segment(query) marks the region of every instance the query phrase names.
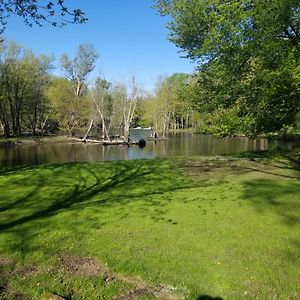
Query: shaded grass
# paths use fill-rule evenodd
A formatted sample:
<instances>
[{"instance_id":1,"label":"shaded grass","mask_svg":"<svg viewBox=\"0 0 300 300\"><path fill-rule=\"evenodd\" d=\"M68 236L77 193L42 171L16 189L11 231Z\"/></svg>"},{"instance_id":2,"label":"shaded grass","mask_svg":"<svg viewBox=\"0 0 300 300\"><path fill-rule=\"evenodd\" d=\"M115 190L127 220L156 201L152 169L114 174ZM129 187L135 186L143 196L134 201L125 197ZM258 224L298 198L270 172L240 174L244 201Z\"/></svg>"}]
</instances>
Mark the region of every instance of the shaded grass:
<instances>
[{"instance_id":1,"label":"shaded grass","mask_svg":"<svg viewBox=\"0 0 300 300\"><path fill-rule=\"evenodd\" d=\"M190 159L124 161L88 164L84 163L17 168L0 170L0 294L6 299L20 293L32 299L39 299L43 293L56 293L68 299L110 299L126 294L135 287L119 277L107 283L102 273L96 275L71 273L60 263L59 257L64 256L92 257L112 270L126 276L141 278L150 285L162 284L179 295L183 295L189 299L202 299L219 296L230 299L251 298L300 298L299 262L300 258L300 191L299 172L294 163L280 158L257 159L217 158L194 158ZM21 272L25 267L31 272ZM152 297L144 294L144 300Z\"/></svg>"}]
</instances>

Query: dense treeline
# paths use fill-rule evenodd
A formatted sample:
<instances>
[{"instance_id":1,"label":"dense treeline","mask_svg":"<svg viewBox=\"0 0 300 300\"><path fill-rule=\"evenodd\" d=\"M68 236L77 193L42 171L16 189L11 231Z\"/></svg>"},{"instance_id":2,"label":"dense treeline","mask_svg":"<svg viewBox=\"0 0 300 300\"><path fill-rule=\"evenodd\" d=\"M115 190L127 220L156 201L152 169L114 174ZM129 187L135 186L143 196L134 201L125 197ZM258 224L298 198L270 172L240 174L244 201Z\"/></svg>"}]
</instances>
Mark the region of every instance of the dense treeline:
<instances>
[{"instance_id":1,"label":"dense treeline","mask_svg":"<svg viewBox=\"0 0 300 300\"><path fill-rule=\"evenodd\" d=\"M89 75L94 70L98 54L91 44L80 45L74 59L65 54L60 59L60 66L64 73L64 78L51 75L53 58L43 55L38 56L14 43L3 44L0 53L0 118L2 133L7 137L25 134L42 134L57 133L86 138L91 135L110 140L111 136L117 133L122 135L127 142L129 140L129 127L141 126L152 127L154 131L160 133L165 136L169 129L185 129L196 126L197 122L196 113L192 109L190 102L186 100L187 84L190 80L190 76L186 74L175 74L168 78L160 78L157 83L156 91L154 96L147 94L136 82L134 75L128 84L121 83L113 85L105 79L98 76L94 81L88 80Z\"/></svg>"},{"instance_id":2,"label":"dense treeline","mask_svg":"<svg viewBox=\"0 0 300 300\"><path fill-rule=\"evenodd\" d=\"M166 78L159 78L153 96L146 93L137 85L134 75L128 84L121 83L113 85L103 78L97 77L93 82L88 79L94 69L98 55L93 46L88 44L80 45L74 58L70 58L67 54L60 57L60 66L64 73L65 77L55 77L51 75L52 59L44 55L37 55L14 44L1 44L0 55L0 116L1 128L5 136L16 136L28 131L33 134L60 131L60 133L86 138L91 134L108 140L117 132L124 136L125 141L129 141L129 128L137 126L151 127L163 136L170 130L194 128L201 132L223 136L244 134L250 136L264 133L300 131L300 7L296 0L241 1L235 0L225 2L214 0L156 0L156 6L162 15L168 15L172 18L169 24L170 40L185 51L187 57L197 62L199 66L193 75L176 73Z\"/></svg>"},{"instance_id":3,"label":"dense treeline","mask_svg":"<svg viewBox=\"0 0 300 300\"><path fill-rule=\"evenodd\" d=\"M198 116L197 111L192 109L192 102L189 98L189 87L190 75L180 73L176 73L171 76L166 78L159 78L156 86L155 95L146 99L141 103L140 122L143 125L147 127L153 127L154 131L159 132L164 137L169 129L174 130L181 129L196 128L199 121L197 117Z\"/></svg>"},{"instance_id":4,"label":"dense treeline","mask_svg":"<svg viewBox=\"0 0 300 300\"><path fill-rule=\"evenodd\" d=\"M0 122L2 131L5 137L18 136L25 133L32 134L45 134L58 132L72 136L78 136L86 138L90 133L109 140L114 131L118 130L127 142L129 138L129 128L136 117L136 109L144 93L142 89L137 85L134 75L128 84L118 84L114 85L102 78L97 77L93 84L88 84L88 77L94 69L98 54L91 44L80 45L74 59L65 54L60 59L60 66L65 73L65 77L58 77L51 75L52 65L52 59L44 55L38 56L14 43L6 44L2 43L0 51Z\"/></svg>"},{"instance_id":5,"label":"dense treeline","mask_svg":"<svg viewBox=\"0 0 300 300\"><path fill-rule=\"evenodd\" d=\"M186 52L187 57L198 63L198 69L190 85L190 99L194 109L200 113L200 130L220 135L246 134L251 135L290 129L299 126L300 72L300 6L298 0L270 0L266 1L256 0L209 1L195 0L156 0L156 6L161 14L171 16L172 20L169 24L170 40Z\"/></svg>"},{"instance_id":6,"label":"dense treeline","mask_svg":"<svg viewBox=\"0 0 300 300\"><path fill-rule=\"evenodd\" d=\"M7 46L2 46L0 53L0 120L5 136L15 135L20 135L24 128L30 129L35 135L37 128L41 128L48 105L47 99L44 96L44 91L49 81L49 71L51 68L51 59L46 56L36 56L31 52L23 49L12 43Z\"/></svg>"},{"instance_id":7,"label":"dense treeline","mask_svg":"<svg viewBox=\"0 0 300 300\"><path fill-rule=\"evenodd\" d=\"M185 52L187 57L197 63L198 67L193 75L175 73L170 77L158 79L154 95L147 94L137 85L134 75L128 84L121 83L113 85L103 78L99 77L92 82L89 78L99 56L91 44L79 45L77 54L72 59L66 54L60 58L60 67L64 72L65 77L56 77L52 75L52 58L45 55L37 55L14 44L0 43L0 128L5 136L15 136L25 133L37 134L58 131L73 136L80 136L85 138L89 135L95 135L108 139L119 130L127 141L129 137L129 127L140 126L151 127L163 136L170 130L194 128L201 132L210 133L220 136L243 134L251 136L264 133L300 131L300 6L298 0L233 0L229 1L209 0L156 0L156 7L162 15L168 15L172 18L169 24L170 40ZM77 17L83 17L82 13Z\"/></svg>"}]
</instances>

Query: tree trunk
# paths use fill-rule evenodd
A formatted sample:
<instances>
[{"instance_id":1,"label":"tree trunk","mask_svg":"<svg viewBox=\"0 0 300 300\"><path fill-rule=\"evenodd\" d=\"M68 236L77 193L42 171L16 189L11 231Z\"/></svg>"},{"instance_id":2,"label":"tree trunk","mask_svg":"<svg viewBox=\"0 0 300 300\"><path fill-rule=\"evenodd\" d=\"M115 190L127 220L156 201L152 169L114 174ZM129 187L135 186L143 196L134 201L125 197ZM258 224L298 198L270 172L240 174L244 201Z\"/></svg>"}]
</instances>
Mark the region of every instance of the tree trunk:
<instances>
[{"instance_id":1,"label":"tree trunk","mask_svg":"<svg viewBox=\"0 0 300 300\"><path fill-rule=\"evenodd\" d=\"M45 131L45 127L48 119L48 116L47 116L43 123L41 125L41 129L42 135L43 135Z\"/></svg>"},{"instance_id":2,"label":"tree trunk","mask_svg":"<svg viewBox=\"0 0 300 300\"><path fill-rule=\"evenodd\" d=\"M34 111L33 115L33 119L31 121L31 125L33 133L33 135L36 135L37 119L38 119L37 115L38 117L38 112L37 103L35 103Z\"/></svg>"},{"instance_id":3,"label":"tree trunk","mask_svg":"<svg viewBox=\"0 0 300 300\"><path fill-rule=\"evenodd\" d=\"M8 138L11 136L10 131L10 126L8 122L5 122L3 125L4 135L7 139Z\"/></svg>"},{"instance_id":4,"label":"tree trunk","mask_svg":"<svg viewBox=\"0 0 300 300\"><path fill-rule=\"evenodd\" d=\"M109 131L107 130L106 123L105 119L103 114L99 111L100 117L101 117L102 127L102 134L103 138L108 140L109 142L110 140Z\"/></svg>"},{"instance_id":5,"label":"tree trunk","mask_svg":"<svg viewBox=\"0 0 300 300\"><path fill-rule=\"evenodd\" d=\"M94 120L92 118L91 121L87 131L86 132L82 140L85 141L86 140L89 133L92 127L93 123Z\"/></svg>"},{"instance_id":6,"label":"tree trunk","mask_svg":"<svg viewBox=\"0 0 300 300\"><path fill-rule=\"evenodd\" d=\"M190 123L189 117L189 113L187 113L185 127L185 129L189 128L189 121Z\"/></svg>"},{"instance_id":7,"label":"tree trunk","mask_svg":"<svg viewBox=\"0 0 300 300\"><path fill-rule=\"evenodd\" d=\"M125 143L127 143L128 145L129 141L129 125L127 122L124 126L124 139Z\"/></svg>"}]
</instances>

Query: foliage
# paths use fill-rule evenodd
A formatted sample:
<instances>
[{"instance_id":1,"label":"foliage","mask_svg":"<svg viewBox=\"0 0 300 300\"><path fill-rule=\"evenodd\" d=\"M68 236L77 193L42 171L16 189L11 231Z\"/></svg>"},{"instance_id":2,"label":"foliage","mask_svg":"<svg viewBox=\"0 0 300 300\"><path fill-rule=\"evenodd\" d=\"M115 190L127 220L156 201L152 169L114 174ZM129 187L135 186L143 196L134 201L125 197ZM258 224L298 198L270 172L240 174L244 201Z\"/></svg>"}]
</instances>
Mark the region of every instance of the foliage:
<instances>
[{"instance_id":1,"label":"foliage","mask_svg":"<svg viewBox=\"0 0 300 300\"><path fill-rule=\"evenodd\" d=\"M23 133L33 134L50 132L56 132L58 127L64 133L73 136L83 136L85 131L87 136L94 122L98 129L102 128L102 134L106 139L110 139L110 130L124 129L124 136L128 141L129 127L135 123L137 102L141 100L144 92L137 85L134 77L129 85L121 84L112 85L104 79L97 77L93 86L89 86L88 78L94 69L99 55L91 44L80 44L77 51L72 59L65 53L60 60L61 66L65 74L65 78L56 77L49 74L52 68L51 59L44 55L36 56L31 51L23 49L12 42L10 45L1 44L0 51L0 115L1 129L6 137L11 135L18 136ZM88 124L90 124L88 132L86 130Z\"/></svg>"},{"instance_id":2,"label":"foliage","mask_svg":"<svg viewBox=\"0 0 300 300\"><path fill-rule=\"evenodd\" d=\"M44 23L49 23L53 26L64 26L68 23L85 23L87 20L83 11L77 8L72 10L65 5L63 0L50 1L32 0L2 0L0 4L0 34L2 34L6 27L6 20L9 16L13 14L22 17L26 25L33 26L33 24L40 26Z\"/></svg>"},{"instance_id":3,"label":"foliage","mask_svg":"<svg viewBox=\"0 0 300 300\"><path fill-rule=\"evenodd\" d=\"M155 98L151 95L146 97L145 98L138 102L138 113L139 121L137 125L144 127L153 127L154 106L154 104Z\"/></svg>"},{"instance_id":4,"label":"foliage","mask_svg":"<svg viewBox=\"0 0 300 300\"><path fill-rule=\"evenodd\" d=\"M299 17L300 11L298 0L292 0L284 1L279 0L259 1L260 0L242 1L234 0L229 2L225 2L213 0L208 1L198 0L157 0L157 7L160 12L171 16L173 20L169 23L170 35L170 40L185 51L190 58L204 61L222 57L226 59L236 51L242 62L243 54L247 54L248 50L255 50L253 46L261 46L263 45L271 50L271 46L277 46L282 43L292 47L299 45L300 39L299 27L300 23ZM256 49L256 52L261 52L263 55L265 49Z\"/></svg>"},{"instance_id":5,"label":"foliage","mask_svg":"<svg viewBox=\"0 0 300 300\"><path fill-rule=\"evenodd\" d=\"M292 0L285 1L277 0L261 1L257 0L247 1L240 1L236 0L228 2L196 0L158 0L155 5L162 15L170 15L172 19L168 26L170 30L170 40L186 52L186 56L199 63L197 79L192 82L191 90L196 91L196 96L194 100L194 107L200 111L211 113L221 108L237 111L243 125L243 133L257 134L272 131L279 131L282 127L295 125L297 112L299 112L300 78L299 60L300 56L300 9L298 1Z\"/></svg>"},{"instance_id":6,"label":"foliage","mask_svg":"<svg viewBox=\"0 0 300 300\"><path fill-rule=\"evenodd\" d=\"M160 132L164 137L170 128L174 130L181 128L181 129L185 129L190 126L192 113L191 107L191 103L188 98L186 86L189 79L188 74L178 73L171 75L173 76L158 79L154 98L149 97L147 101L144 104L145 119L147 120L147 124L155 128L153 130Z\"/></svg>"},{"instance_id":7,"label":"foliage","mask_svg":"<svg viewBox=\"0 0 300 300\"><path fill-rule=\"evenodd\" d=\"M99 56L97 52L91 44L86 43L79 45L78 49L74 58L72 59L66 54L62 55L60 62L62 68L65 73L66 77L73 82L76 87L74 93L76 97L81 96L84 91L88 75L94 70L96 61Z\"/></svg>"},{"instance_id":8,"label":"foliage","mask_svg":"<svg viewBox=\"0 0 300 300\"><path fill-rule=\"evenodd\" d=\"M45 114L48 108L48 104L44 94L44 90L49 81L49 75L48 73L51 68L51 59L43 55L37 56L13 43L11 43L2 47L0 54L0 87L0 120L6 136L15 135L19 135L25 128L31 128L34 134L38 126L41 131L45 118Z\"/></svg>"},{"instance_id":9,"label":"foliage","mask_svg":"<svg viewBox=\"0 0 300 300\"><path fill-rule=\"evenodd\" d=\"M138 101L142 99L143 95L143 91L138 85L136 81L136 77L133 75L130 80L129 85L119 84L114 87L114 91L113 96L115 103L118 103L116 107L118 107L118 112L121 116L121 123L123 127L123 136L126 143L128 143L130 138L129 137L129 129L133 122L136 111Z\"/></svg>"},{"instance_id":10,"label":"foliage","mask_svg":"<svg viewBox=\"0 0 300 300\"><path fill-rule=\"evenodd\" d=\"M97 117L98 123L102 130L102 138L109 140L111 135L110 131L112 127L117 128L121 122L120 119L116 117L119 116L118 111L119 108L117 103L110 90L112 84L106 80L99 77L97 77L95 81L94 85L90 90L90 96L97 112Z\"/></svg>"},{"instance_id":11,"label":"foliage","mask_svg":"<svg viewBox=\"0 0 300 300\"><path fill-rule=\"evenodd\" d=\"M52 77L51 82L48 87L46 91L47 98L49 99L50 105L50 118L59 122L60 131L65 132L69 135L75 134L80 128L85 126L88 121L90 115L91 109L91 105L86 95L82 96L80 99L80 101L74 97L74 84L70 81L68 79L56 77Z\"/></svg>"},{"instance_id":12,"label":"foliage","mask_svg":"<svg viewBox=\"0 0 300 300\"><path fill-rule=\"evenodd\" d=\"M201 124L199 129L202 133L206 133L215 135L218 137L234 136L235 134L240 133L241 127L241 122L239 117L235 108L231 109L226 109L220 108L209 114L201 114Z\"/></svg>"},{"instance_id":13,"label":"foliage","mask_svg":"<svg viewBox=\"0 0 300 300\"><path fill-rule=\"evenodd\" d=\"M72 100L68 101L73 105L67 107L70 113L67 118L67 129L69 134L74 135L75 133L75 129L82 126L83 124L87 123L87 120L83 120L82 116L85 116L86 108L88 107L86 98L87 92L87 81L89 74L93 71L95 67L96 61L99 55L91 44L81 44L78 48L77 52L74 58L72 59L66 54L63 55L60 60L61 66L65 73L65 75L69 82L69 87L72 87L73 93Z\"/></svg>"}]
</instances>

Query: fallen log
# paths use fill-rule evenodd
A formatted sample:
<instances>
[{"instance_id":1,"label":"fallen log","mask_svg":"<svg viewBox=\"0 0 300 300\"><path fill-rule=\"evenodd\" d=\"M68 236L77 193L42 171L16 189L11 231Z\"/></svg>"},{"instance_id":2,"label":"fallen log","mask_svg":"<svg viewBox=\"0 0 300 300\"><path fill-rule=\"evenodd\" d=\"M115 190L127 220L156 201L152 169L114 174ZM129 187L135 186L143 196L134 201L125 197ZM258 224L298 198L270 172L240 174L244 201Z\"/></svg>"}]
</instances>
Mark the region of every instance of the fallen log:
<instances>
[{"instance_id":1,"label":"fallen log","mask_svg":"<svg viewBox=\"0 0 300 300\"><path fill-rule=\"evenodd\" d=\"M72 140L85 143L92 143L103 144L104 142L105 141L90 139L85 139L73 138Z\"/></svg>"},{"instance_id":2,"label":"fallen log","mask_svg":"<svg viewBox=\"0 0 300 300\"><path fill-rule=\"evenodd\" d=\"M124 140L124 139L107 140L101 140L89 139L85 139L73 138L72 140L79 142L86 143L93 143L105 145L140 145L138 146L143 147L146 145L146 141L142 139L133 141L131 139L127 144Z\"/></svg>"}]
</instances>

